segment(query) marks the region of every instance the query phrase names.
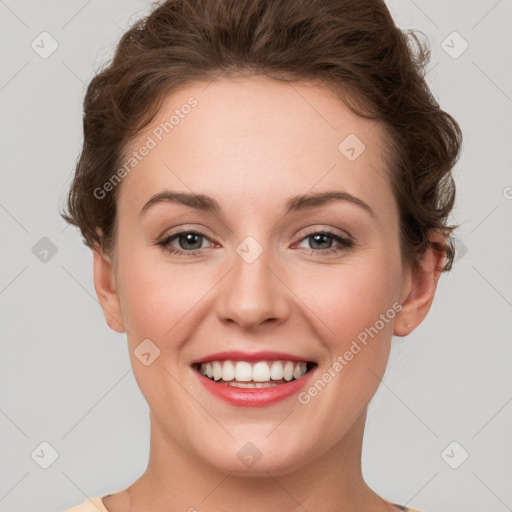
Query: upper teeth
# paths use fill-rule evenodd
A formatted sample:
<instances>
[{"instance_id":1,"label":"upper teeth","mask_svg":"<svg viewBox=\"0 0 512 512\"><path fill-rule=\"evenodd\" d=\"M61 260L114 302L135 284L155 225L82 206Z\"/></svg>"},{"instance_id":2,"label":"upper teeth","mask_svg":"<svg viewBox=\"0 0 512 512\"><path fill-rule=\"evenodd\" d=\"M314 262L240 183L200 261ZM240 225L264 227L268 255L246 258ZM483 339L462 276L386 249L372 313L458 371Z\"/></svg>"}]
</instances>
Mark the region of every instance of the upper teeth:
<instances>
[{"instance_id":1,"label":"upper teeth","mask_svg":"<svg viewBox=\"0 0 512 512\"><path fill-rule=\"evenodd\" d=\"M213 361L206 363L201 363L199 369L200 373L216 380L220 380L229 381L233 380L244 382L254 381L257 382L266 382L271 380L279 380L284 379L288 381L302 377L307 371L307 362L278 361L259 361L254 363L243 361L234 361L226 360L224 361Z\"/></svg>"}]
</instances>

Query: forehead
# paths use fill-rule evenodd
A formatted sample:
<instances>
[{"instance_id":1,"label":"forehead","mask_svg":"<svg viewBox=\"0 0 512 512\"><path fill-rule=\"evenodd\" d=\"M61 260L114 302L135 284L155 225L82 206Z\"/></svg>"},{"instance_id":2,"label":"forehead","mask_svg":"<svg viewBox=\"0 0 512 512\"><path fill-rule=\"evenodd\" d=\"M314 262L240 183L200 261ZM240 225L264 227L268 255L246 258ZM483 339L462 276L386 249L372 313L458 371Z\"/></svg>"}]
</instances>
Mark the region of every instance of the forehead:
<instances>
[{"instance_id":1,"label":"forehead","mask_svg":"<svg viewBox=\"0 0 512 512\"><path fill-rule=\"evenodd\" d=\"M126 158L146 146L150 148L123 180L121 196L140 209L149 196L166 188L187 192L206 193L225 203L238 198L244 208L257 207L264 200L306 193L310 190L342 189L376 205L384 199L391 199L386 160L384 128L377 123L357 116L330 90L317 83L284 83L260 77L256 78L218 78L210 83L194 83L170 94L152 123L142 131L130 145Z\"/></svg>"}]
</instances>

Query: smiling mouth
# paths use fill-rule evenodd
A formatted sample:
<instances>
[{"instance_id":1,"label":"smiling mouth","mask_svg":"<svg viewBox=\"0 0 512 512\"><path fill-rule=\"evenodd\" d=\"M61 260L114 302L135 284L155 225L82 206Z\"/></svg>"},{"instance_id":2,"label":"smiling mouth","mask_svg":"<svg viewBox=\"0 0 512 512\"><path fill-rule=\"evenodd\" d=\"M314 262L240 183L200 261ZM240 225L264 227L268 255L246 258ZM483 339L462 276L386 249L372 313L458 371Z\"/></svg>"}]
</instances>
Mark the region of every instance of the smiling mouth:
<instances>
[{"instance_id":1,"label":"smiling mouth","mask_svg":"<svg viewBox=\"0 0 512 512\"><path fill-rule=\"evenodd\" d=\"M316 362L278 360L249 362L248 361L218 360L220 361L210 361L206 363L196 363L192 365L193 369L205 377L214 382L228 386L240 388L264 388L274 386L283 385L301 378L317 366Z\"/></svg>"}]
</instances>

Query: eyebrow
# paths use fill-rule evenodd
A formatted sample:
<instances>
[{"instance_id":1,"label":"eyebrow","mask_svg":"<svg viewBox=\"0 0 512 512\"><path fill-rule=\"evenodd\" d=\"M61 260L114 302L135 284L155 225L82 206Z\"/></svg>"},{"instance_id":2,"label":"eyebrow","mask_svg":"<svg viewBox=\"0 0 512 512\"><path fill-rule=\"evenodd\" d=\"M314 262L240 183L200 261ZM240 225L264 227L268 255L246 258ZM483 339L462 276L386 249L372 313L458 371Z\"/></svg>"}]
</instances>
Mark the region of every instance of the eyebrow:
<instances>
[{"instance_id":1,"label":"eyebrow","mask_svg":"<svg viewBox=\"0 0 512 512\"><path fill-rule=\"evenodd\" d=\"M304 195L300 195L289 198L285 203L285 213L307 210L324 205L335 200L347 202L358 206L376 219L376 214L369 205L360 199L344 191L326 191L324 192L311 193ZM204 194L200 194L166 191L168 190L153 195L144 205L139 214L140 217L149 209L153 206L160 203L172 203L179 204L205 212L217 213L221 213L221 205L213 198Z\"/></svg>"}]
</instances>

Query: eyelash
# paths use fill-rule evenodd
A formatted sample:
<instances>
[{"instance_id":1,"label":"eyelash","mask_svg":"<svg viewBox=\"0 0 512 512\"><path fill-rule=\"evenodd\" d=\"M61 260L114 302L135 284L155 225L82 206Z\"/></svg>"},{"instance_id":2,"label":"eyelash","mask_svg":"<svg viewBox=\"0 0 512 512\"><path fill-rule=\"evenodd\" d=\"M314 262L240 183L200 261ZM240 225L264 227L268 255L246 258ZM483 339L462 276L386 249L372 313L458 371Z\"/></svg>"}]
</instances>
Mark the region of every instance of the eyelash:
<instances>
[{"instance_id":1,"label":"eyelash","mask_svg":"<svg viewBox=\"0 0 512 512\"><path fill-rule=\"evenodd\" d=\"M321 230L319 231L311 231L306 236L302 237L300 241L302 241L315 235L323 235L333 239L341 244L338 247L321 250L308 249L307 255L318 255L337 254L351 249L355 244L352 239L342 237L328 230ZM202 233L194 231L183 231L172 234L156 244L163 248L167 253L177 255L184 255L195 256L202 253L203 249L188 251L174 248L170 244L173 240L177 239L182 235L193 234L208 239L208 237Z\"/></svg>"}]
</instances>

